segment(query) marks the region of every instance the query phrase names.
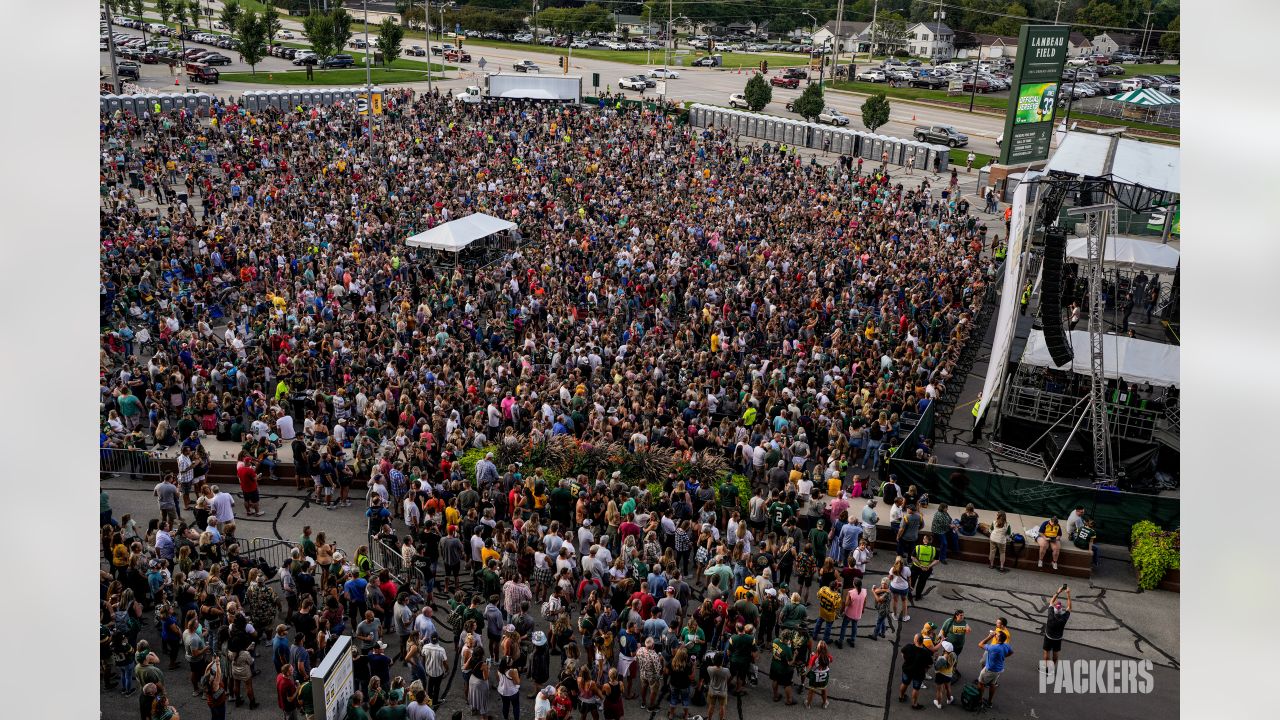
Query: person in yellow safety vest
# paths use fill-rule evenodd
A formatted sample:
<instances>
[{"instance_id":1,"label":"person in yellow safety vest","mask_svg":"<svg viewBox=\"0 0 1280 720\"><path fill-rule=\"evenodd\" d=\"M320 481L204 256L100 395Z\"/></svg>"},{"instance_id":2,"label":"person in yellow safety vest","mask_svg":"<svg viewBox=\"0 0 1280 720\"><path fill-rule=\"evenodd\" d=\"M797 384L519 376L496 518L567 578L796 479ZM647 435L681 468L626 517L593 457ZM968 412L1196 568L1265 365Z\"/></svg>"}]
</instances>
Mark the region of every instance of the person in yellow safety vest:
<instances>
[{"instance_id":1,"label":"person in yellow safety vest","mask_svg":"<svg viewBox=\"0 0 1280 720\"><path fill-rule=\"evenodd\" d=\"M913 550L913 569L912 580L914 587L914 598L916 602L920 601L932 572L939 562L936 549L932 544L932 539L930 533L921 533L919 542Z\"/></svg>"},{"instance_id":2,"label":"person in yellow safety vest","mask_svg":"<svg viewBox=\"0 0 1280 720\"><path fill-rule=\"evenodd\" d=\"M1032 284L1028 281L1021 295L1020 304L1020 314L1025 316L1028 308L1032 290Z\"/></svg>"},{"instance_id":3,"label":"person in yellow safety vest","mask_svg":"<svg viewBox=\"0 0 1280 720\"><path fill-rule=\"evenodd\" d=\"M1007 246L1002 243L997 246L994 252L994 257L997 262L1002 262L1005 258L1007 254Z\"/></svg>"},{"instance_id":4,"label":"person in yellow safety vest","mask_svg":"<svg viewBox=\"0 0 1280 720\"><path fill-rule=\"evenodd\" d=\"M973 402L971 411L974 421L973 437L972 441L975 445L982 439L982 426L985 420L985 414L980 416L980 408L983 395L980 391L977 399Z\"/></svg>"}]
</instances>

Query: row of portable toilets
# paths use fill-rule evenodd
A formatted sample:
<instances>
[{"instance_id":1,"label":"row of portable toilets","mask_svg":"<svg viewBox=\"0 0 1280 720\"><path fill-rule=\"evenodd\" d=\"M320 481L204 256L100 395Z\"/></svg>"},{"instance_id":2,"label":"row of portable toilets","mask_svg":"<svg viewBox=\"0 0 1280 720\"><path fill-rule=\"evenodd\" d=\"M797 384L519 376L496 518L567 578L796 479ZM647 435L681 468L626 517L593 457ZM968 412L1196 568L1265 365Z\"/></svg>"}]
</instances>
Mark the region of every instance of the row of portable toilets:
<instances>
[{"instance_id":1,"label":"row of portable toilets","mask_svg":"<svg viewBox=\"0 0 1280 720\"><path fill-rule=\"evenodd\" d=\"M327 106L340 103L345 104L356 102L357 98L365 96L367 90L363 87L335 88L288 90L251 90L242 94L240 104L252 113L272 108L288 111L298 107ZM374 85L372 93L384 93L384 88Z\"/></svg>"},{"instance_id":2,"label":"row of portable toilets","mask_svg":"<svg viewBox=\"0 0 1280 720\"><path fill-rule=\"evenodd\" d=\"M949 147L854 130L712 106L696 104L690 108L690 124L696 127L723 127L735 130L741 135L771 142L825 151L879 162L887 152L889 164L904 165L910 160L913 167L943 172L949 168Z\"/></svg>"},{"instance_id":3,"label":"row of portable toilets","mask_svg":"<svg viewBox=\"0 0 1280 720\"><path fill-rule=\"evenodd\" d=\"M145 112L155 114L157 103L163 113L184 109L200 117L208 116L215 98L211 94L201 92L197 93L172 93L120 95L110 94L100 95L100 111L110 114L121 111L140 116Z\"/></svg>"}]
</instances>

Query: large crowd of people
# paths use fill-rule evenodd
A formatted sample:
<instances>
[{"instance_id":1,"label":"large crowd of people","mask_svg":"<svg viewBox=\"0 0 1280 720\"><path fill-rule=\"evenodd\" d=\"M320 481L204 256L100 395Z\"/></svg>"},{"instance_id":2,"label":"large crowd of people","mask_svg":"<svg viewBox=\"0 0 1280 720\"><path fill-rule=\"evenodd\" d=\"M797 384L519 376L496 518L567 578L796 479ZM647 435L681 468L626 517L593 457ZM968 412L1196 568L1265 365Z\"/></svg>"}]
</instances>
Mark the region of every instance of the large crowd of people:
<instances>
[{"instance_id":1,"label":"large crowd of people","mask_svg":"<svg viewBox=\"0 0 1280 720\"><path fill-rule=\"evenodd\" d=\"M907 613L946 554L949 528L923 528L911 487L892 503L899 556L877 559L889 574L864 588L877 520L871 480L902 436L901 420L943 394L995 271L996 238L945 179L904 188L885 167L818 163L787 146L745 143L723 129L689 128L671 114L627 108L518 104L472 107L443 96L391 91L372 135L351 107L320 107L249 114L232 102L218 103L211 119L175 114L101 116L101 444L109 449L177 448L177 473L158 485L156 519L114 518L103 495L102 682L139 697L140 718L175 718L171 697L188 685L220 719L228 706L271 704L290 718L314 715L308 676L340 634L353 638L357 689L348 718L432 718L442 705L484 716L551 718L622 718L628 706L724 718L728 699L767 679L778 702L826 706L830 670L866 623L877 640ZM459 458L508 436L618 442L630 451L661 447L686 457L715 453L750 479L752 496L672 475L657 495L606 473L548 480L538 467L498 466L490 455L465 475ZM259 477L293 482L330 510L357 504L368 521L369 543L345 554L322 533L304 533L281 568L241 554L235 514L259 515ZM523 245L487 267L454 267L404 247L405 237L477 211L517 222ZM959 612L946 626L924 628L903 651L903 701L932 672L941 709L968 629ZM207 437L237 443L238 497L210 482ZM982 642L989 700L1007 653L1008 629L997 628ZM375 542L400 548L397 569L375 568L368 548Z\"/></svg>"}]
</instances>

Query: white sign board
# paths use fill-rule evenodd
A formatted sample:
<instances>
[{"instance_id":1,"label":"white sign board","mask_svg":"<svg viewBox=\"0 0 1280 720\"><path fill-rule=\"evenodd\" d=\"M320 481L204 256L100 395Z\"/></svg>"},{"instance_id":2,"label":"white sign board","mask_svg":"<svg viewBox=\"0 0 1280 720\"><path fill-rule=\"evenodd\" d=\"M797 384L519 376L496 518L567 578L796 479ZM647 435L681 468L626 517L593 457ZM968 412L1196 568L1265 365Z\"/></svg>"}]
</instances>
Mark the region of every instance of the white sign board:
<instances>
[{"instance_id":1,"label":"white sign board","mask_svg":"<svg viewBox=\"0 0 1280 720\"><path fill-rule=\"evenodd\" d=\"M317 720L343 720L347 713L349 701L354 691L354 686L351 637L343 635L339 637L320 665L312 669L310 678L314 695L314 706Z\"/></svg>"}]
</instances>

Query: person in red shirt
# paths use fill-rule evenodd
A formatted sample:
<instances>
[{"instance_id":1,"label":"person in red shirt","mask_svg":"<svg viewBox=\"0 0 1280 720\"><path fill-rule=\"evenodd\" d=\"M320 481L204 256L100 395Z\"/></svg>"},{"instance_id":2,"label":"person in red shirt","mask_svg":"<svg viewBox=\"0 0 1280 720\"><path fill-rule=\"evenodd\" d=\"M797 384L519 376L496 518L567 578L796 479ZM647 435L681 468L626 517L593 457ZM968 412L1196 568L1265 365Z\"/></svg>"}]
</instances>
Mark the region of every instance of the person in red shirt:
<instances>
[{"instance_id":1,"label":"person in red shirt","mask_svg":"<svg viewBox=\"0 0 1280 720\"><path fill-rule=\"evenodd\" d=\"M245 452L237 464L237 475L244 498L247 513L251 516L260 516L265 514L259 507L260 495L257 474L254 467L255 459Z\"/></svg>"},{"instance_id":2,"label":"person in red shirt","mask_svg":"<svg viewBox=\"0 0 1280 720\"><path fill-rule=\"evenodd\" d=\"M296 711L300 704L298 696L298 685L294 679L293 664L284 664L276 680L276 685L279 708L290 718L296 717Z\"/></svg>"}]
</instances>

